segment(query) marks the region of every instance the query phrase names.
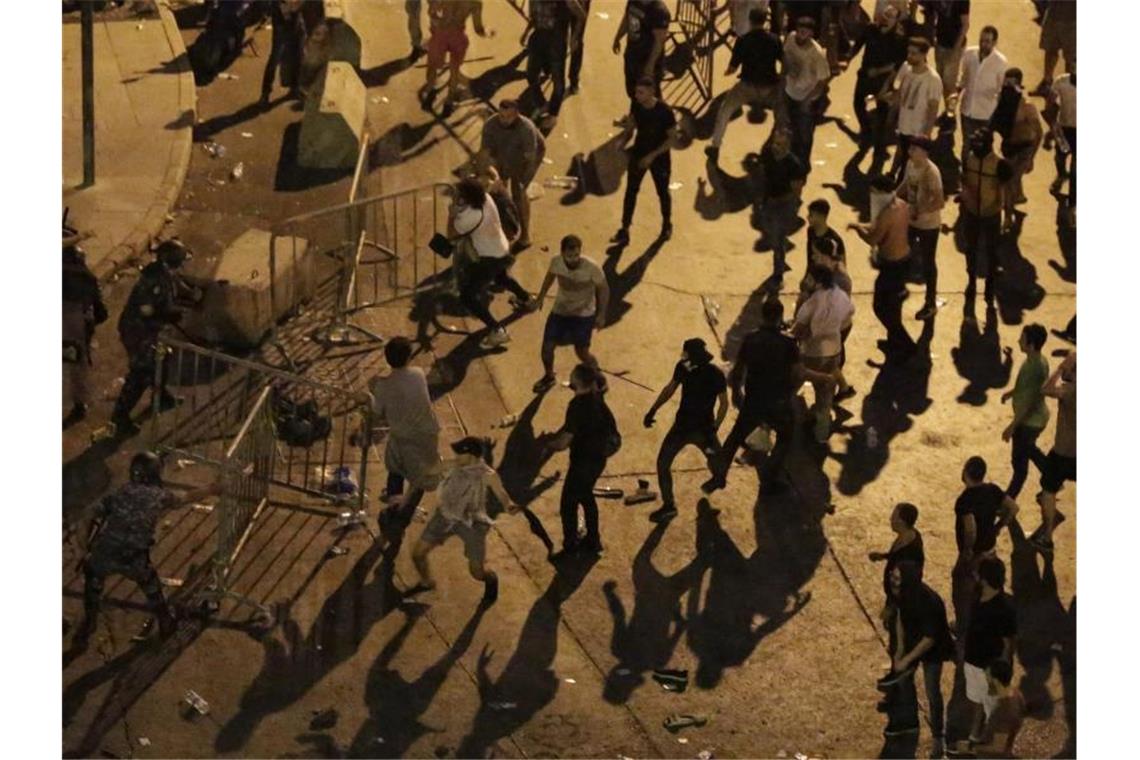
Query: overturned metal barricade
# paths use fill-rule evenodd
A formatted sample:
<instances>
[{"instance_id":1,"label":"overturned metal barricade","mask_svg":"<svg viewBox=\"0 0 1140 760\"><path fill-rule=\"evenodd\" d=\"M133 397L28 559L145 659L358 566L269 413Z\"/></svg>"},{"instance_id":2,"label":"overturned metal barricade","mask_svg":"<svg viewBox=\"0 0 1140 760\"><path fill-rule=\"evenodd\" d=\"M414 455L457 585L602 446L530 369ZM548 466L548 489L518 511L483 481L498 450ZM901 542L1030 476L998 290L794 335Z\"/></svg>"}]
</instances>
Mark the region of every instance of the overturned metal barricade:
<instances>
[{"instance_id":1,"label":"overturned metal barricade","mask_svg":"<svg viewBox=\"0 0 1140 760\"><path fill-rule=\"evenodd\" d=\"M274 436L274 465L264 470L269 483L356 510L364 509L369 449L368 437L357 433L371 429L372 405L370 395L317 381L262 364L173 339L164 339L160 345L158 376L185 398L178 408L161 413L156 403L151 425L152 447L178 458L223 465L240 450L242 429L264 431L264 416L250 417L254 411L267 416Z\"/></svg>"}]
</instances>

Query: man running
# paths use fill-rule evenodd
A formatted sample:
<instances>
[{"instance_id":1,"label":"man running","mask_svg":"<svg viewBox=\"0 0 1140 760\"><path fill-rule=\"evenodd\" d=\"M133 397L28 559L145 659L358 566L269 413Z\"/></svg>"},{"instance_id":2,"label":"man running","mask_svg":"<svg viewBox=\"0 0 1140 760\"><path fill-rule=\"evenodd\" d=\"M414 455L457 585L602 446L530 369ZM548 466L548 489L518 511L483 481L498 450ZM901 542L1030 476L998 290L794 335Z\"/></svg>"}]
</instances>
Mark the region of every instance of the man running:
<instances>
[{"instance_id":1,"label":"man running","mask_svg":"<svg viewBox=\"0 0 1140 760\"><path fill-rule=\"evenodd\" d=\"M784 57L779 38L763 28L768 12L754 7L748 14L749 28L746 34L740 37L732 48L732 54L724 75L730 75L740 69L739 79L725 95L717 113L713 134L705 152L715 163L729 122L737 111L746 104L761 104L772 107L780 80L776 65Z\"/></svg>"},{"instance_id":2,"label":"man running","mask_svg":"<svg viewBox=\"0 0 1140 760\"><path fill-rule=\"evenodd\" d=\"M676 132L676 119L671 108L657 97L653 79L644 77L637 82L630 113L619 123L623 130L623 138L627 139L636 130L636 136L629 151L627 181L623 203L621 227L610 241L621 247L630 243L629 229L637 203L637 196L646 172L650 172L660 205L662 224L658 240L668 240L672 235L671 212L672 205L669 187L671 171L671 148Z\"/></svg>"}]
</instances>

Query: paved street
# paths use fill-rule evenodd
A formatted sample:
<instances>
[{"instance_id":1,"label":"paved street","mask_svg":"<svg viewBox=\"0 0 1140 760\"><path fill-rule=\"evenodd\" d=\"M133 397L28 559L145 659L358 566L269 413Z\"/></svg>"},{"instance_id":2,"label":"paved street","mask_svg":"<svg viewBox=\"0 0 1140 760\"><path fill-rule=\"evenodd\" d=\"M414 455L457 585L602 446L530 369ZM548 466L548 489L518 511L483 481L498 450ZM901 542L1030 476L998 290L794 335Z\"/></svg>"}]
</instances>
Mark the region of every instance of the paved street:
<instances>
[{"instance_id":1,"label":"paved street","mask_svg":"<svg viewBox=\"0 0 1140 760\"><path fill-rule=\"evenodd\" d=\"M1022 324L1062 329L1075 312L1076 278L1059 241L1051 154L1041 152L1025 184L1027 221L1007 247L998 319L972 329L961 324L966 265L948 233L939 239L941 311L931 323L930 366L879 371L881 327L872 314L868 250L845 226L865 212L867 159L853 163L852 70L831 83L829 120L818 128L805 201L825 197L846 243L857 308L845 373L859 393L844 404L828 447L817 448L801 430L787 466L795 487L784 497L759 497L754 469L736 466L708 510L698 507L704 459L689 448L675 462L679 517L662 527L645 518L658 505L601 501L604 553L598 560L555 568L525 519L503 515L489 538L488 560L503 582L499 602L484 614L457 542L432 555L440 589L405 600L414 573L405 550L390 570L365 532L334 536L335 512L282 503L266 510L235 568L241 593L284 606L277 628L255 637L230 613L209 626L184 624L175 642L139 645L129 640L144 619L141 594L126 580L108 583L109 603L92 647L65 664L63 749L120 756L695 757L704 749L719 757L928 756L931 738L925 723L917 747L884 746L874 682L887 662L880 568L866 557L890 546L889 511L898 500L918 504L927 557L925 580L948 602L955 554L953 507L965 458L982 454L1002 487L1009 478L1009 451L999 435L1012 413L998 398L1012 383L1004 346L1015 352ZM650 182L644 184L629 246L618 258L603 252L619 221L624 178L610 123L627 109L618 58L608 50L623 7L617 1L593 0L581 93L566 100L537 181L571 173L579 155L598 177L584 193L548 188L532 206L533 247L519 256L513 275L535 291L562 235L574 232L606 271L612 292L610 324L594 338L624 442L600 483L631 490L639 476L655 481L656 450L676 408L675 398L646 430L640 420L672 372L684 338L701 337L726 361L758 319L759 286L771 272L771 252L757 253L742 160L768 137L771 122L732 121L716 172L704 159L713 111L696 121L696 140L673 155L674 238L652 246L660 220ZM191 164L168 229L195 247L191 275L209 277L221 251L247 228L269 229L293 215L345 202L351 178L340 174L302 187L284 168L300 113L283 100L264 112L254 108L264 59L247 52L218 80L199 90ZM403 2L354 2L350 19L364 42L361 78L368 87L369 132L381 143L366 191L387 193L447 180L475 147L490 104L526 88L517 41L525 23L507 1L484 0L489 39L473 37L465 71L477 96L445 119L423 112L416 101L424 64L409 65ZM484 353L473 339L440 333L415 361L430 369L445 437L490 432L511 494L528 505L556 542L563 453L537 462L534 437L560 427L570 393L562 387L535 398L543 315L513 320L507 350ZM1030 706L1015 751L1032 757L1075 756L1076 486L1069 483L1058 501L1069 519L1056 533L1056 561L1050 564L1004 532L997 551L1007 563L1021 631L1015 677ZM94 386L100 399L90 419L64 433L64 507L68 513L123 479L130 455L146 440L91 444L91 434L106 422L125 360L111 321L99 328ZM1033 86L1042 64L1030 2L975 1L969 42L986 23L1001 29L999 47ZM153 556L163 577L180 576L207 555L213 529L209 516L186 511L163 524ZM415 334L416 316L405 301L363 313L360 322L385 334ZM952 738L965 738L963 679L949 666L942 675ZM82 612L82 577L65 548L64 616L73 624ZM803 230L795 234L782 299L789 310L805 263ZM684 693L665 692L651 677L655 668L688 669L691 683ZM175 707L187 688L210 701L210 716L190 722ZM1038 525L1035 470L1019 501L1026 533ZM705 714L710 723L672 735L661 724L672 713ZM114 321L134 280L128 274L105 288ZM903 314L913 335L921 290L913 286ZM725 90L726 49L716 51L717 93ZM574 363L571 350L559 350L556 371L565 380ZM210 139L228 147L225 158L212 159L200 145ZM719 324L708 324L702 297L719 303ZM224 181L238 160L246 168L241 182ZM509 430L492 428L507 413L521 416ZM337 712L332 725L310 722L329 708ZM368 474L373 496L383 481L378 466ZM263 57L271 34L261 29L254 38ZM334 541L350 550L344 557L327 556ZM74 143L65 143L65 167L74 165ZM958 208L949 203L942 219L952 225ZM1067 346L1051 335L1044 353ZM199 478L193 466L175 477ZM1040 443L1053 441L1052 420ZM183 28L187 45L199 30Z\"/></svg>"}]
</instances>

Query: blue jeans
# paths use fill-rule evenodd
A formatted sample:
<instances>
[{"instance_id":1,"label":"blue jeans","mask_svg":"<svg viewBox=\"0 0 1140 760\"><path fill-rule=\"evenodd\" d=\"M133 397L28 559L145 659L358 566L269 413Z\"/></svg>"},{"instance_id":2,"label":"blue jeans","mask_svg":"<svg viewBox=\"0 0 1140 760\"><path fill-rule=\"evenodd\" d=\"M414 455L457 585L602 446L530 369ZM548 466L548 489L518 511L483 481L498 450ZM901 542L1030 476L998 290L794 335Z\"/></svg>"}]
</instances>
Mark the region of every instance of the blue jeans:
<instances>
[{"instance_id":1,"label":"blue jeans","mask_svg":"<svg viewBox=\"0 0 1140 760\"><path fill-rule=\"evenodd\" d=\"M764 202L759 214L759 221L762 232L766 240L771 244L773 251L773 271L776 276L781 276L784 267L787 247L787 239L792 230L795 222L800 200L794 196L786 199L774 200L770 199Z\"/></svg>"}]
</instances>

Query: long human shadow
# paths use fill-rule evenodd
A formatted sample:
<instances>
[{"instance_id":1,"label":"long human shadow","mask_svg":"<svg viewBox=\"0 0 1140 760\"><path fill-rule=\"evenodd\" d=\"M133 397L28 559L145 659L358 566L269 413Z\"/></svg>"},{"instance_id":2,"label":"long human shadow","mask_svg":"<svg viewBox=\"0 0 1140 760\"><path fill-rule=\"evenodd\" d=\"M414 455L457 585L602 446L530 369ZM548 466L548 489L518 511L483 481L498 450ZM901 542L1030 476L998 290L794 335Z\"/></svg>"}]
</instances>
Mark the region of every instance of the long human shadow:
<instances>
[{"instance_id":1,"label":"long human shadow","mask_svg":"<svg viewBox=\"0 0 1140 760\"><path fill-rule=\"evenodd\" d=\"M1044 299L1045 291L1038 283L1037 271L1035 265L1022 255L1019 243L1020 223L1010 232L1002 235L998 247L998 259L1001 263L1002 271L996 283L998 308L1003 322L1009 326L1023 323L1025 312L1036 309Z\"/></svg>"},{"instance_id":2,"label":"long human shadow","mask_svg":"<svg viewBox=\"0 0 1140 760\"><path fill-rule=\"evenodd\" d=\"M457 137L456 128L462 126L471 120L480 118L482 111L475 109L469 109L461 116L453 121L434 115L430 119L415 125L405 121L392 127L383 135L379 137L369 150L369 167L373 169L386 166L395 166L424 154L435 146L454 138L469 156L474 152ZM425 139L430 132L438 126L445 132L429 140Z\"/></svg>"},{"instance_id":3,"label":"long human shadow","mask_svg":"<svg viewBox=\"0 0 1140 760\"><path fill-rule=\"evenodd\" d=\"M856 212L859 221L865 223L870 221L870 176L882 169L882 161L877 164L873 162L868 172L863 172L860 167L867 151L863 150L855 153L845 164L843 170L843 183L823 183L823 187L836 193L837 200Z\"/></svg>"},{"instance_id":4,"label":"long human shadow","mask_svg":"<svg viewBox=\"0 0 1140 760\"><path fill-rule=\"evenodd\" d=\"M1055 221L1059 246L1062 256L1061 262L1051 259L1048 264L1055 270L1060 278L1066 282L1077 283L1077 236L1075 228L1071 227L1065 218L1065 205L1067 201L1059 198Z\"/></svg>"},{"instance_id":5,"label":"long human shadow","mask_svg":"<svg viewBox=\"0 0 1140 760\"><path fill-rule=\"evenodd\" d=\"M215 740L215 751L222 753L235 752L243 748L262 720L267 716L285 709L299 700L313 687L354 654L375 623L401 604L404 595L394 584L394 552L384 552L384 543L376 541L363 553L337 589L326 599L308 632L304 634L288 609L284 610L280 636L263 637L264 658L261 671L242 695L238 710L221 728ZM373 569L383 555L380 566Z\"/></svg>"},{"instance_id":6,"label":"long human shadow","mask_svg":"<svg viewBox=\"0 0 1140 760\"><path fill-rule=\"evenodd\" d=\"M501 461L498 469L504 488L515 503L524 506L531 504L556 483L559 477L557 473L538 479L542 468L552 456L545 447L546 437L535 434L533 421L545 395L537 393L520 413L505 442Z\"/></svg>"},{"instance_id":7,"label":"long human shadow","mask_svg":"<svg viewBox=\"0 0 1140 760\"><path fill-rule=\"evenodd\" d=\"M616 590L616 582L608 579L602 587L613 622L611 651L617 661L607 676L602 696L609 704L624 704L636 689L644 683L644 674L650 670L667 667L678 642L684 633L686 622L680 608L681 598L687 592L696 593L704 567L700 556L694 557L685 567L667 576L657 570L652 559L668 527L668 523L658 523L650 533L634 558L632 568L634 595L632 612L627 615L626 609Z\"/></svg>"},{"instance_id":8,"label":"long human shadow","mask_svg":"<svg viewBox=\"0 0 1140 760\"><path fill-rule=\"evenodd\" d=\"M1060 758L1076 758L1077 742L1077 678L1076 674L1077 644L1077 624L1076 599L1074 595L1069 606L1067 628L1072 633L1061 642L1061 650L1058 654L1058 659L1061 670L1062 686L1065 709L1065 716L1068 734L1064 745L1055 757Z\"/></svg>"},{"instance_id":9,"label":"long human shadow","mask_svg":"<svg viewBox=\"0 0 1140 760\"><path fill-rule=\"evenodd\" d=\"M223 131L256 117L264 111L257 102L252 102L230 113L219 115L193 125L193 139L195 143L202 142Z\"/></svg>"},{"instance_id":10,"label":"long human shadow","mask_svg":"<svg viewBox=\"0 0 1140 760\"><path fill-rule=\"evenodd\" d=\"M490 104L497 92L504 87L512 82L526 78L526 73L519 68L528 55L525 47L503 64L486 70L469 82L469 89L473 96Z\"/></svg>"},{"instance_id":11,"label":"long human shadow","mask_svg":"<svg viewBox=\"0 0 1140 760\"><path fill-rule=\"evenodd\" d=\"M392 77L408 69L413 65L413 61L405 55L368 69L359 70L360 81L369 89L387 85Z\"/></svg>"},{"instance_id":12,"label":"long human shadow","mask_svg":"<svg viewBox=\"0 0 1140 760\"><path fill-rule=\"evenodd\" d=\"M112 473L107 461L121 446L123 441L116 438L109 438L93 443L81 453L64 464L62 470L62 506L63 516L68 519L93 501L110 487L112 480Z\"/></svg>"},{"instance_id":13,"label":"long human shadow","mask_svg":"<svg viewBox=\"0 0 1140 760\"><path fill-rule=\"evenodd\" d=\"M359 728L347 752L348 757L374 757L395 758L404 757L416 740L425 735L439 730L422 723L421 718L430 706L454 665L469 647L488 607L479 605L456 639L442 656L413 680L407 680L390 664L426 608L410 605L404 622L398 632L385 646L366 676L364 700L370 715Z\"/></svg>"},{"instance_id":14,"label":"long human shadow","mask_svg":"<svg viewBox=\"0 0 1140 760\"><path fill-rule=\"evenodd\" d=\"M494 656L494 651L485 646L479 657L476 674L480 703L469 732L460 743L455 753L455 757L474 758L486 757L488 749L500 739L509 735L529 722L539 711L553 700L561 682L553 670L562 612L560 607L577 589L597 561L597 557L581 556L560 562L546 591L535 601L524 622L514 651L497 678L493 681L487 669ZM500 709L503 703L514 704L508 709Z\"/></svg>"},{"instance_id":15,"label":"long human shadow","mask_svg":"<svg viewBox=\"0 0 1140 760\"><path fill-rule=\"evenodd\" d=\"M656 239L644 251L619 274L617 272L617 265L620 255L609 255L602 266L610 291L610 299L608 305L606 319L609 326L615 325L633 306L625 299L642 280L651 262L665 244L664 240Z\"/></svg>"},{"instance_id":16,"label":"long human shadow","mask_svg":"<svg viewBox=\"0 0 1140 760\"><path fill-rule=\"evenodd\" d=\"M890 441L913 426L913 418L922 414L934 403L928 394L931 369L929 347L936 319L927 320L918 342L919 348L907 362L889 359L882 365L868 394L864 399L861 414L862 424L839 426L850 435L846 453L831 453L832 457L841 463L841 471L835 487L846 496L858 494L866 484L875 480L890 458Z\"/></svg>"},{"instance_id":17,"label":"long human shadow","mask_svg":"<svg viewBox=\"0 0 1140 760\"><path fill-rule=\"evenodd\" d=\"M495 348L486 349L480 346L480 342L487 332L480 322L476 330L465 337L444 356L437 358L427 377L430 397L435 400L457 388L465 378L471 362L490 354L501 353L503 349ZM520 312L515 312L498 320L505 328L523 316Z\"/></svg>"},{"instance_id":18,"label":"long human shadow","mask_svg":"<svg viewBox=\"0 0 1140 760\"><path fill-rule=\"evenodd\" d=\"M598 147L586 154L580 153L574 155L565 174L577 180L573 189L563 195L560 200L561 205L567 206L579 203L588 195L605 196L615 193L619 188L628 167L629 157L624 147L626 139L621 132L617 132Z\"/></svg>"},{"instance_id":19,"label":"long human shadow","mask_svg":"<svg viewBox=\"0 0 1140 760\"><path fill-rule=\"evenodd\" d=\"M721 169L710 157L706 162L707 181L703 178L697 179L697 190L694 201L694 208L703 219L710 221L716 220L725 214L732 214L751 207L756 196L754 185L751 176L734 176Z\"/></svg>"},{"instance_id":20,"label":"long human shadow","mask_svg":"<svg viewBox=\"0 0 1140 760\"><path fill-rule=\"evenodd\" d=\"M769 292L761 286L752 292L732 324L725 333L721 358L729 362L734 362L738 354L744 339L748 334L758 329L761 323L761 311L763 303L769 298Z\"/></svg>"},{"instance_id":21,"label":"long human shadow","mask_svg":"<svg viewBox=\"0 0 1140 760\"><path fill-rule=\"evenodd\" d=\"M1013 364L1011 348L1001 349L996 310L987 310L983 328L963 321L959 331L959 345L951 349L951 355L958 374L968 382L957 398L958 403L982 407L987 401L987 392L991 389L1003 388L1008 384Z\"/></svg>"}]
</instances>

